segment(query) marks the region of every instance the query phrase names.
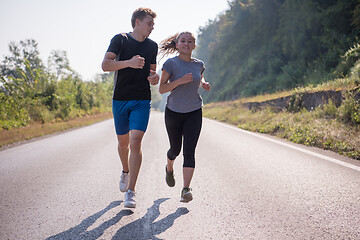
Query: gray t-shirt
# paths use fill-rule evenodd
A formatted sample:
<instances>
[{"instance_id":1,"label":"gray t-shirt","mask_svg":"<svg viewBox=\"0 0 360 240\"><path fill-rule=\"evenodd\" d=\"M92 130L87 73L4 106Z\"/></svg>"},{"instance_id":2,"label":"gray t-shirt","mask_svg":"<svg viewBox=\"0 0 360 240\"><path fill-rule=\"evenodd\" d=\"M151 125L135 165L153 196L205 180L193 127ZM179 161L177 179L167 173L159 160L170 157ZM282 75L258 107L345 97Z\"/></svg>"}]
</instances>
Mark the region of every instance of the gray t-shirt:
<instances>
[{"instance_id":1,"label":"gray t-shirt","mask_svg":"<svg viewBox=\"0 0 360 240\"><path fill-rule=\"evenodd\" d=\"M203 106L203 102L201 97L198 91L200 85L201 75L205 69L204 62L200 60L194 58L192 62L186 62L182 60L177 56L176 57L170 58L163 64L163 69L170 74L169 82L174 81L184 76L185 74L192 73L193 80L192 82L180 85L171 91L171 92L167 99L167 107L171 110L175 112L184 113L191 112L199 109Z\"/></svg>"}]
</instances>

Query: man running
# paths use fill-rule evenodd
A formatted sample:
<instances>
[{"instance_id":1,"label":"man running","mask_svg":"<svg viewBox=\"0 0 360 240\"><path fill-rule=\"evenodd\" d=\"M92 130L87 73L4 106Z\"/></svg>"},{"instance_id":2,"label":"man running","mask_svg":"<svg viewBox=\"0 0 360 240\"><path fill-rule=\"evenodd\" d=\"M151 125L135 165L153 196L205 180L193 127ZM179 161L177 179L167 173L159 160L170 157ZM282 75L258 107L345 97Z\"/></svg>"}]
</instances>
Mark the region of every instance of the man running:
<instances>
[{"instance_id":1,"label":"man running","mask_svg":"<svg viewBox=\"0 0 360 240\"><path fill-rule=\"evenodd\" d=\"M159 76L156 72L156 59L158 48L158 44L148 38L154 27L154 19L157 14L148 8L140 8L134 11L131 21L134 32L119 34L113 37L111 41L102 63L102 67L103 71L115 71L114 80L114 87L112 108L115 126L118 142L118 151L123 168L120 181L120 191L125 193L125 197L124 206L130 208L136 208L135 193L135 187L142 160L141 143L148 124L151 105L151 97L150 84L155 85L159 82Z\"/></svg>"}]
</instances>

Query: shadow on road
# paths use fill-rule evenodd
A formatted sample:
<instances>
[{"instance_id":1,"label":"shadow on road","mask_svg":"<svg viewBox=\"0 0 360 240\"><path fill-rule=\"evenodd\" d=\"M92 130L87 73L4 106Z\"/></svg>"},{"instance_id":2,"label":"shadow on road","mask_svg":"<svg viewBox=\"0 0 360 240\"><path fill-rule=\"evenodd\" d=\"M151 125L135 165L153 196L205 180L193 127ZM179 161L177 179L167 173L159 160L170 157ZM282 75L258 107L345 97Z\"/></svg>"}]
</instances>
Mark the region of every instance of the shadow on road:
<instances>
[{"instance_id":1,"label":"shadow on road","mask_svg":"<svg viewBox=\"0 0 360 240\"><path fill-rule=\"evenodd\" d=\"M178 208L175 212L156 222L153 222L160 216L159 205L170 198L162 198L155 201L153 205L148 209L146 214L141 218L120 228L112 238L114 240L120 240L127 239L125 240L136 239L142 240L153 239L160 239L154 236L164 232L168 229L173 225L175 220L181 216L186 214L190 211L186 208Z\"/></svg>"},{"instance_id":2,"label":"shadow on road","mask_svg":"<svg viewBox=\"0 0 360 240\"><path fill-rule=\"evenodd\" d=\"M118 213L114 217L98 226L98 227L90 231L86 230L92 225L103 215L109 210L118 206L123 202L121 201L115 201L110 203L106 208L92 215L84 220L78 225L66 231L50 237L46 240L61 239L69 239L67 240L74 239L96 239L100 237L104 232L107 229L120 221L122 217L127 216L134 213L130 210L123 210Z\"/></svg>"},{"instance_id":3,"label":"shadow on road","mask_svg":"<svg viewBox=\"0 0 360 240\"><path fill-rule=\"evenodd\" d=\"M162 198L155 201L153 205L148 209L146 214L141 218L120 228L113 237L112 240L125 239L160 239L155 236L165 231L171 227L176 219L183 215L187 214L190 211L186 208L178 208L175 212L156 222L154 222L160 215L160 209L159 211L160 204L169 199L170 198ZM109 220L104 222L94 229L89 231L86 230L92 225L103 215L109 210L118 206L123 202L121 201L115 201L111 203L104 209L92 215L84 220L78 225L70 229L46 239L47 240L74 240L87 239L92 240L97 239L102 236L105 230L118 223L125 216L133 215L133 211L126 209L122 210Z\"/></svg>"}]
</instances>

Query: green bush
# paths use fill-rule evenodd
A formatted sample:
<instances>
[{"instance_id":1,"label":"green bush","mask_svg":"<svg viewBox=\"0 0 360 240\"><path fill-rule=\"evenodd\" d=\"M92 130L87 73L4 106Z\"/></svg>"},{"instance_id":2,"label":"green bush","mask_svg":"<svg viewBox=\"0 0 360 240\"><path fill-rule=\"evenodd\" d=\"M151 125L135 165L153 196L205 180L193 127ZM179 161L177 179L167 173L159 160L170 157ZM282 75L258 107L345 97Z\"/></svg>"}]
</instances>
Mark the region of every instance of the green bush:
<instances>
[{"instance_id":1,"label":"green bush","mask_svg":"<svg viewBox=\"0 0 360 240\"><path fill-rule=\"evenodd\" d=\"M347 91L345 94L345 98L342 104L339 108L339 119L345 123L349 123L355 125L359 125L360 123L360 102L355 97L356 93L360 93L359 89L356 91Z\"/></svg>"},{"instance_id":2,"label":"green bush","mask_svg":"<svg viewBox=\"0 0 360 240\"><path fill-rule=\"evenodd\" d=\"M39 101L34 101L27 106L30 117L31 120L35 122L39 122L43 123L50 122L54 119L54 114L48 109L46 105L44 105L38 100Z\"/></svg>"},{"instance_id":3,"label":"green bush","mask_svg":"<svg viewBox=\"0 0 360 240\"><path fill-rule=\"evenodd\" d=\"M338 115L338 109L331 99L330 98L328 103L318 107L318 108L315 109L315 115L320 118L324 118L335 119Z\"/></svg>"},{"instance_id":4,"label":"green bush","mask_svg":"<svg viewBox=\"0 0 360 240\"><path fill-rule=\"evenodd\" d=\"M19 99L13 96L8 95L4 94L6 93L0 92L0 128L9 129L24 126L30 121L30 117L26 108L25 109L25 104L26 100L24 99Z\"/></svg>"}]
</instances>

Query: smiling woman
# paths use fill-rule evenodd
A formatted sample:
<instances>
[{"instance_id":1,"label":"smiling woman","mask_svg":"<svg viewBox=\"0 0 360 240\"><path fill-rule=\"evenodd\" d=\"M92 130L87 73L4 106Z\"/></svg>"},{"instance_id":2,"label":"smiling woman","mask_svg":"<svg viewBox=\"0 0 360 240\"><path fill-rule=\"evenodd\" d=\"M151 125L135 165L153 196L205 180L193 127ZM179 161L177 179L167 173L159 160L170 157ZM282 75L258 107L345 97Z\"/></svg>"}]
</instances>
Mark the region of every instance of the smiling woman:
<instances>
[{"instance_id":1,"label":"smiling woman","mask_svg":"<svg viewBox=\"0 0 360 240\"><path fill-rule=\"evenodd\" d=\"M201 130L202 124L202 109L203 103L198 91L199 85L206 90L210 90L210 85L203 79L203 73L205 69L204 62L192 57L192 53L195 48L195 38L193 34L189 32L181 32L166 39L160 43L160 51L163 56L168 54L177 52L178 56L168 59L163 66L159 89L160 93L172 92L168 97L165 112L165 122L170 144L170 148L167 153L166 177L166 181L169 187L175 187L174 171L173 167L174 161L179 154L183 144L183 153L184 157L183 166L183 187L181 193L181 202L190 202L193 198L190 187L195 165L195 150Z\"/></svg>"}]
</instances>

